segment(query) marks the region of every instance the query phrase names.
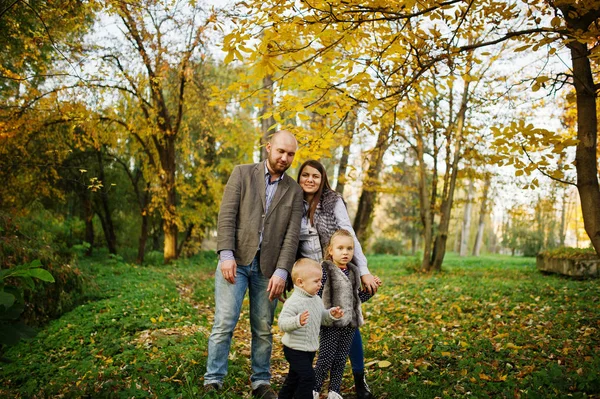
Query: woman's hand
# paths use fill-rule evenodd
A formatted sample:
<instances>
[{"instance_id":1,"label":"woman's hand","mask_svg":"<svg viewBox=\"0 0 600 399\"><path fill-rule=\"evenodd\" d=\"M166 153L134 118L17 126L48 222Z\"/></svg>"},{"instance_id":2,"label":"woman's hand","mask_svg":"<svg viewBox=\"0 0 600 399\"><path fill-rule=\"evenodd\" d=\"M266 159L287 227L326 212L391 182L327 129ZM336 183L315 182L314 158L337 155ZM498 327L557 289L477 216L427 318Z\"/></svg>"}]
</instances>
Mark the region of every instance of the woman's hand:
<instances>
[{"instance_id":1,"label":"woman's hand","mask_svg":"<svg viewBox=\"0 0 600 399\"><path fill-rule=\"evenodd\" d=\"M375 277L371 274L361 275L361 281L363 286L363 290L367 291L368 293L372 295L376 293L378 289L378 288L381 284L381 280L377 277L378 278Z\"/></svg>"}]
</instances>

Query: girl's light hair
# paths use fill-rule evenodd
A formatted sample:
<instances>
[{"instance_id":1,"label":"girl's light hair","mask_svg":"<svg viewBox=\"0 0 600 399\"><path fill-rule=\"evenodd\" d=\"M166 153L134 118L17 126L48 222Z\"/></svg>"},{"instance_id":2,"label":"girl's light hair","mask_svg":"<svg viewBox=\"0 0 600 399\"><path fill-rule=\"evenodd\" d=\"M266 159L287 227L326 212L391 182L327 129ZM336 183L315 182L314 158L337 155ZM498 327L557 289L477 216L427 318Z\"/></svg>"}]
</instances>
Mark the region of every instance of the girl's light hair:
<instances>
[{"instance_id":1,"label":"girl's light hair","mask_svg":"<svg viewBox=\"0 0 600 399\"><path fill-rule=\"evenodd\" d=\"M349 237L353 239L354 238L353 236L348 230L344 229L338 229L338 230L334 232L330 238L327 248L326 255L326 259L328 260L332 260L332 257L330 253L332 248L332 243L334 239L335 238L340 236L343 237Z\"/></svg>"}]
</instances>

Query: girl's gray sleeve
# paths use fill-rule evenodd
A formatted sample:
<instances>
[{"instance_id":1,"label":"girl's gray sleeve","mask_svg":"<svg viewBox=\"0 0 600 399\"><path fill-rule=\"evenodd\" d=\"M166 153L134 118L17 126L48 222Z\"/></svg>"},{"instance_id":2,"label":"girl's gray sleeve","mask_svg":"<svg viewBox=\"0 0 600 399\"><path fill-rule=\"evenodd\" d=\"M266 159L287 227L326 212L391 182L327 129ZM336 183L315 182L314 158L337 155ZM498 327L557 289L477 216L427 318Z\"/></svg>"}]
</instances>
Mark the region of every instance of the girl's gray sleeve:
<instances>
[{"instance_id":1,"label":"girl's gray sleeve","mask_svg":"<svg viewBox=\"0 0 600 399\"><path fill-rule=\"evenodd\" d=\"M340 197L335 205L334 212L337 221L338 227L347 230L352 234L354 241L354 255L353 262L359 269L361 276L368 274L371 274L368 268L367 260L363 252L360 244L352 227L346 207L342 199Z\"/></svg>"}]
</instances>

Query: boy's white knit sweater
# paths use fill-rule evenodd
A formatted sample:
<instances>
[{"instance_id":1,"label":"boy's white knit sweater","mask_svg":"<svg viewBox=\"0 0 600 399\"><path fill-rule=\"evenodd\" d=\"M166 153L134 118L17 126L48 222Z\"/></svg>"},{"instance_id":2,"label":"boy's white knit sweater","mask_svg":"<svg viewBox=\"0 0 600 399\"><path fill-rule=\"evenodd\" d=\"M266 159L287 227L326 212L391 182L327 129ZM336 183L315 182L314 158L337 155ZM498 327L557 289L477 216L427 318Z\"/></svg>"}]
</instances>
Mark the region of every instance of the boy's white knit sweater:
<instances>
[{"instance_id":1,"label":"boy's white knit sweater","mask_svg":"<svg viewBox=\"0 0 600 399\"><path fill-rule=\"evenodd\" d=\"M321 324L330 326L335 318L324 307L322 299L317 295L311 295L299 287L294 286L293 294L284 302L278 321L279 328L284 332L282 343L289 348L301 351L310 352L316 352L319 347L319 334ZM303 326L300 323L300 315L308 309L309 315L307 324Z\"/></svg>"}]
</instances>

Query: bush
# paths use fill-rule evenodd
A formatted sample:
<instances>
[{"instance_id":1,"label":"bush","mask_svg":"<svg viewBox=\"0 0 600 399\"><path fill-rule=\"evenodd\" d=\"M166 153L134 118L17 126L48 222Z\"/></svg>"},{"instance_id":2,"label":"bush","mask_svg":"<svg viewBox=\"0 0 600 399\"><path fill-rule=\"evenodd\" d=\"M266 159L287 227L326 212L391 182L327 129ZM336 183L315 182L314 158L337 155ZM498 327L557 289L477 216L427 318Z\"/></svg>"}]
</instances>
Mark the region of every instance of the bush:
<instances>
[{"instance_id":1,"label":"bush","mask_svg":"<svg viewBox=\"0 0 600 399\"><path fill-rule=\"evenodd\" d=\"M23 291L24 308L17 322L24 322L31 326L41 325L71 309L82 300L85 285L86 281L80 270L72 265L76 260L68 246L71 226L59 219L50 216L49 212L37 209L30 214L22 216L14 216L0 211L0 270L8 270L26 264L39 259L44 268L54 277L55 283L39 283L28 285L22 281L9 279L8 283L21 291L24 287L29 289Z\"/></svg>"},{"instance_id":2,"label":"bush","mask_svg":"<svg viewBox=\"0 0 600 399\"><path fill-rule=\"evenodd\" d=\"M403 251L403 244L401 240L382 237L378 237L375 241L372 246L372 252L376 254L402 255Z\"/></svg>"},{"instance_id":3,"label":"bush","mask_svg":"<svg viewBox=\"0 0 600 399\"><path fill-rule=\"evenodd\" d=\"M563 247L558 248L541 252L540 254L547 258L560 259L597 259L598 255L593 248L583 248Z\"/></svg>"},{"instance_id":4,"label":"bush","mask_svg":"<svg viewBox=\"0 0 600 399\"><path fill-rule=\"evenodd\" d=\"M52 276L47 270L41 269L42 264L38 259L28 264L19 265L10 269L0 270L0 348L4 345L15 345L20 339L32 336L32 331L29 327L18 321L25 307L24 290L13 283L19 281L29 290L35 289L34 279L37 279L48 282L55 282Z\"/></svg>"},{"instance_id":5,"label":"bush","mask_svg":"<svg viewBox=\"0 0 600 399\"><path fill-rule=\"evenodd\" d=\"M406 259L402 264L402 265L406 271L412 274L413 273L417 273L421 272L422 261L421 256L414 256L416 257L411 257Z\"/></svg>"}]
</instances>

